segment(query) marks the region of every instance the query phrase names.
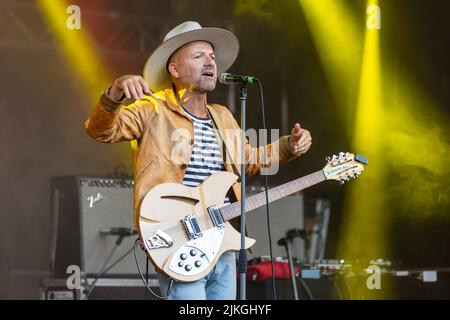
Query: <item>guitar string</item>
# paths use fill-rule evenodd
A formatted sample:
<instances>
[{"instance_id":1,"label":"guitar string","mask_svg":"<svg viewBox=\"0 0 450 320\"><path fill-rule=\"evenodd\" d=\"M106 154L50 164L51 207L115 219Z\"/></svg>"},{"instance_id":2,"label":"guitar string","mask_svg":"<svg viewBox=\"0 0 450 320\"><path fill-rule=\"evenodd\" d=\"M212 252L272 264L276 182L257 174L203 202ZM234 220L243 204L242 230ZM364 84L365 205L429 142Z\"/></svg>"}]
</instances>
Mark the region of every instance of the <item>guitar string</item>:
<instances>
[{"instance_id":1,"label":"guitar string","mask_svg":"<svg viewBox=\"0 0 450 320\"><path fill-rule=\"evenodd\" d=\"M183 231L185 231L185 229L183 225L177 225L164 230L163 229L164 232L175 233ZM203 215L199 217L196 217L196 220L200 223L202 223L206 222L210 219L209 215ZM277 190L278 188L284 186L282 185L281 185L270 190L273 192L279 191L283 190ZM236 206L237 201L236 203L231 204L220 208L221 209L225 208L229 206ZM314 181L311 181L317 183L316 179L314 179L315 177L311 175L312 176L308 178ZM250 198L254 197L253 196L257 196L258 194L249 197L247 200L249 204L251 202ZM253 202L257 202L257 200L253 200ZM266 203L262 204L263 205Z\"/></svg>"},{"instance_id":2,"label":"guitar string","mask_svg":"<svg viewBox=\"0 0 450 320\"><path fill-rule=\"evenodd\" d=\"M165 232L177 232L184 231L185 229L183 225L179 225L172 227L162 230ZM208 215L205 214L197 218L196 216L196 220L201 223L207 222L210 218ZM249 204L251 202L250 198L251 198L250 196L247 200ZM235 207L237 202L236 203L230 204L230 206L234 205ZM228 207L228 205L220 208L221 209ZM273 190L279 187L277 187L275 188L274 188L270 191L275 191ZM257 200L253 200L253 202L257 202ZM258 198L253 198L256 199ZM262 204L263 205L266 203Z\"/></svg>"}]
</instances>

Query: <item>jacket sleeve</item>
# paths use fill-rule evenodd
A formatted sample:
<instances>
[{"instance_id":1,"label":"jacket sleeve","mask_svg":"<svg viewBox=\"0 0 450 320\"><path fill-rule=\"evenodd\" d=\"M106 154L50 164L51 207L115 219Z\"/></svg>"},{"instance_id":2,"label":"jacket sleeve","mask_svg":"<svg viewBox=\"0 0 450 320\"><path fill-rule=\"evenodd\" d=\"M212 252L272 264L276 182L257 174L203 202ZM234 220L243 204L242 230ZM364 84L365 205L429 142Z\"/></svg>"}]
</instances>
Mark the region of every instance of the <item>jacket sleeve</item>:
<instances>
[{"instance_id":1,"label":"jacket sleeve","mask_svg":"<svg viewBox=\"0 0 450 320\"><path fill-rule=\"evenodd\" d=\"M93 110L90 116L85 123L85 129L90 136L99 141L106 143L114 143L122 141L129 141L139 139L142 135L148 122L154 114L155 107L147 100L140 100L128 106L120 106L121 103L111 100L104 92L99 101Z\"/></svg>"},{"instance_id":2,"label":"jacket sleeve","mask_svg":"<svg viewBox=\"0 0 450 320\"><path fill-rule=\"evenodd\" d=\"M261 174L261 169L264 168L268 170L274 169L277 170L278 166L291 160L297 157L289 149L288 135L280 137L278 140L266 145L267 159L267 164L264 160L264 146L257 147L253 147L246 138L245 150L246 168L246 176L252 176ZM225 107L227 115L231 120L233 131L238 132L238 138L234 139L235 143L231 143L235 149L234 155L235 153L236 164L240 164L241 147L240 145L241 137L240 139L241 132L240 127L231 112ZM240 172L240 166L237 165L239 170Z\"/></svg>"}]
</instances>

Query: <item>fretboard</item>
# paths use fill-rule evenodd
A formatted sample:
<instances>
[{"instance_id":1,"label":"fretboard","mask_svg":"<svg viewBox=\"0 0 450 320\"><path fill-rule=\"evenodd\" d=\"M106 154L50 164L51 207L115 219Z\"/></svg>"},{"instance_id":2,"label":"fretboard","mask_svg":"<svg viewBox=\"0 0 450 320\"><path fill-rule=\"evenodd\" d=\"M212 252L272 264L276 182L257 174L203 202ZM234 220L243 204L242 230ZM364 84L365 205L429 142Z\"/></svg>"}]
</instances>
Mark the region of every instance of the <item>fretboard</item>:
<instances>
[{"instance_id":1,"label":"fretboard","mask_svg":"<svg viewBox=\"0 0 450 320\"><path fill-rule=\"evenodd\" d=\"M326 180L326 179L322 170L316 172L273 188L268 191L268 202L270 203L302 190ZM258 208L266 204L266 192L262 192L246 198L245 211L248 212ZM236 202L220 209L223 218L227 221L237 217L241 215L241 202Z\"/></svg>"}]
</instances>

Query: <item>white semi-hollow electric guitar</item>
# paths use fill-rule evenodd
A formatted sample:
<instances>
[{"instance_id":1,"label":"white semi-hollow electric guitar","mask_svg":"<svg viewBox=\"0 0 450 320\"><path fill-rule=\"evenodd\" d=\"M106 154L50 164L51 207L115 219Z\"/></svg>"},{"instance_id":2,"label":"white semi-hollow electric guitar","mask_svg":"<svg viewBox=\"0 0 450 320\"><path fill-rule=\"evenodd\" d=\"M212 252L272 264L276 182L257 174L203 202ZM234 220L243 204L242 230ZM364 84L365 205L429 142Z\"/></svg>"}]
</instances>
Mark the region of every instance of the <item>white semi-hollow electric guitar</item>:
<instances>
[{"instance_id":1,"label":"white semi-hollow electric guitar","mask_svg":"<svg viewBox=\"0 0 450 320\"><path fill-rule=\"evenodd\" d=\"M240 233L234 229L228 221L240 215L240 202L223 206L227 192L237 179L236 175L225 171L213 174L197 187L190 187L175 183L163 183L153 188L146 194L140 207L139 226L139 233L147 254L154 266L162 273L176 280L187 282L199 280L208 274L212 269L221 255L228 250L240 250ZM337 180L342 183L358 176L364 169L363 164L367 164L367 159L357 154L342 152L332 157L328 157L326 166L321 170L268 190L269 203L319 183L325 180ZM265 191L246 198L246 212L251 211L266 204L266 198ZM255 243L254 239L246 238L246 248L250 247Z\"/></svg>"}]
</instances>

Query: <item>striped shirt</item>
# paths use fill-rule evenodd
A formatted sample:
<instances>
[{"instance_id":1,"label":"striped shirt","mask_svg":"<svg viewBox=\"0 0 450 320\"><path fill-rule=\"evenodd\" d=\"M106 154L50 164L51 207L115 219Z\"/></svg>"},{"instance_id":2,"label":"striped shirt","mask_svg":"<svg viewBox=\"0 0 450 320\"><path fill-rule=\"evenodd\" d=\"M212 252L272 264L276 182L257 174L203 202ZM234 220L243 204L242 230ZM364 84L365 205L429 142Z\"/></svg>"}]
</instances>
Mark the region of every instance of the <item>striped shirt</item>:
<instances>
[{"instance_id":1,"label":"striped shirt","mask_svg":"<svg viewBox=\"0 0 450 320\"><path fill-rule=\"evenodd\" d=\"M187 115L194 123L194 143L190 160L183 179L183 185L195 187L199 185L208 177L213 173L223 171L225 170L222 157L216 137L214 132L211 118L200 118L193 115L184 109ZM230 204L230 199L226 196L224 204Z\"/></svg>"}]
</instances>

